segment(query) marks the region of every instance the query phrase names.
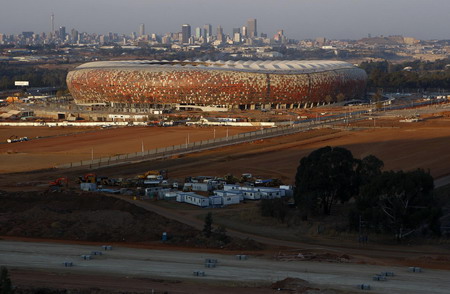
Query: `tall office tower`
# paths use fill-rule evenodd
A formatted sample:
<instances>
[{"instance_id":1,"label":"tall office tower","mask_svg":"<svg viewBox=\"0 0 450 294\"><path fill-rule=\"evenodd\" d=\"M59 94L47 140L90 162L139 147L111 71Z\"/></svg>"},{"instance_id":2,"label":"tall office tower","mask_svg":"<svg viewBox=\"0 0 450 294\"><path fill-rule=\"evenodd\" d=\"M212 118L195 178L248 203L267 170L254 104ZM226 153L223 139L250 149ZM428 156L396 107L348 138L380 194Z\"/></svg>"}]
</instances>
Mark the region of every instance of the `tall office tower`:
<instances>
[{"instance_id":1,"label":"tall office tower","mask_svg":"<svg viewBox=\"0 0 450 294\"><path fill-rule=\"evenodd\" d=\"M132 32L130 35L130 37L132 40L136 40L137 37L136 32Z\"/></svg>"},{"instance_id":2,"label":"tall office tower","mask_svg":"<svg viewBox=\"0 0 450 294\"><path fill-rule=\"evenodd\" d=\"M66 34L66 30L65 26L61 26L59 29L59 37L61 40L65 40Z\"/></svg>"},{"instance_id":3,"label":"tall office tower","mask_svg":"<svg viewBox=\"0 0 450 294\"><path fill-rule=\"evenodd\" d=\"M72 43L77 43L79 40L79 32L77 30L73 29L71 31L71 39Z\"/></svg>"},{"instance_id":4,"label":"tall office tower","mask_svg":"<svg viewBox=\"0 0 450 294\"><path fill-rule=\"evenodd\" d=\"M248 30L246 26L243 26L242 29L242 37L247 38L248 36Z\"/></svg>"},{"instance_id":5,"label":"tall office tower","mask_svg":"<svg viewBox=\"0 0 450 294\"><path fill-rule=\"evenodd\" d=\"M232 33L233 31L233 37L234 35L234 34L242 32L240 30L240 28L233 28Z\"/></svg>"},{"instance_id":6,"label":"tall office tower","mask_svg":"<svg viewBox=\"0 0 450 294\"><path fill-rule=\"evenodd\" d=\"M257 20L255 19L248 19L247 23L248 33L248 37L250 38L254 38L258 36L257 31Z\"/></svg>"},{"instance_id":7,"label":"tall office tower","mask_svg":"<svg viewBox=\"0 0 450 294\"><path fill-rule=\"evenodd\" d=\"M4 34L1 34L0 32L0 44L4 44L5 43L5 39Z\"/></svg>"},{"instance_id":8,"label":"tall office tower","mask_svg":"<svg viewBox=\"0 0 450 294\"><path fill-rule=\"evenodd\" d=\"M145 35L145 26L142 22L139 27L139 36L141 37Z\"/></svg>"},{"instance_id":9,"label":"tall office tower","mask_svg":"<svg viewBox=\"0 0 450 294\"><path fill-rule=\"evenodd\" d=\"M223 32L223 28L219 25L217 28L217 40L221 41L219 42L224 42L225 40L225 38Z\"/></svg>"},{"instance_id":10,"label":"tall office tower","mask_svg":"<svg viewBox=\"0 0 450 294\"><path fill-rule=\"evenodd\" d=\"M195 36L197 39L201 39L200 38L202 35L202 29L199 27L198 26L195 30Z\"/></svg>"},{"instance_id":11,"label":"tall office tower","mask_svg":"<svg viewBox=\"0 0 450 294\"><path fill-rule=\"evenodd\" d=\"M233 42L236 43L240 43L241 41L241 34L238 32L237 32L233 34Z\"/></svg>"},{"instance_id":12,"label":"tall office tower","mask_svg":"<svg viewBox=\"0 0 450 294\"><path fill-rule=\"evenodd\" d=\"M51 34L52 36L55 32L54 23L54 15L52 12L51 19Z\"/></svg>"},{"instance_id":13,"label":"tall office tower","mask_svg":"<svg viewBox=\"0 0 450 294\"><path fill-rule=\"evenodd\" d=\"M185 24L183 25L182 26L182 38L181 43L186 44L190 43L189 42L189 39L191 35L191 26L189 24Z\"/></svg>"},{"instance_id":14,"label":"tall office tower","mask_svg":"<svg viewBox=\"0 0 450 294\"><path fill-rule=\"evenodd\" d=\"M204 28L204 38L206 39L207 37L211 37L212 35L212 28L211 24L205 24L203 30Z\"/></svg>"}]
</instances>

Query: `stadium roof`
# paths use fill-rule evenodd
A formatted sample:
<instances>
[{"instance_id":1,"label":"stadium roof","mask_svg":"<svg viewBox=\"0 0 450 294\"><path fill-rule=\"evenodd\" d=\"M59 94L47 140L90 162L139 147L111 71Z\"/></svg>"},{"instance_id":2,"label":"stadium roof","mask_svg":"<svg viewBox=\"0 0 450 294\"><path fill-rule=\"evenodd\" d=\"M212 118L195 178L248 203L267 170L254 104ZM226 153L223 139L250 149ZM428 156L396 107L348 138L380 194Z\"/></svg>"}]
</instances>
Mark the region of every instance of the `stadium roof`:
<instances>
[{"instance_id":1,"label":"stadium roof","mask_svg":"<svg viewBox=\"0 0 450 294\"><path fill-rule=\"evenodd\" d=\"M325 60L301 60L259 61L198 61L169 61L165 60L161 61L153 60L128 60L126 61L101 61L86 63L79 66L75 69L113 68L160 68L158 69L167 68L178 69L182 68L201 69L209 69L235 71L257 72L270 73L286 73L295 74L319 72L343 69L350 69L356 67L349 63L341 61Z\"/></svg>"}]
</instances>

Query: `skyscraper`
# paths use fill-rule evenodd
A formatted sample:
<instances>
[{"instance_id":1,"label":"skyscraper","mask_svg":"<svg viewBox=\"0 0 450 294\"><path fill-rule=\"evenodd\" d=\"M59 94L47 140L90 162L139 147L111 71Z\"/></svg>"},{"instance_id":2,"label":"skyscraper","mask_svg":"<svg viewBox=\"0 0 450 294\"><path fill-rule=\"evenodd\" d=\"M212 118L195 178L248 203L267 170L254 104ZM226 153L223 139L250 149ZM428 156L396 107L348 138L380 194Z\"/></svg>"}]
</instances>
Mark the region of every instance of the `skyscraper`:
<instances>
[{"instance_id":1,"label":"skyscraper","mask_svg":"<svg viewBox=\"0 0 450 294\"><path fill-rule=\"evenodd\" d=\"M249 38L254 38L258 36L257 31L257 20L255 19L248 19L247 23L248 35Z\"/></svg>"},{"instance_id":2,"label":"skyscraper","mask_svg":"<svg viewBox=\"0 0 450 294\"><path fill-rule=\"evenodd\" d=\"M52 12L51 19L51 34L53 35L55 33L54 22L54 15Z\"/></svg>"},{"instance_id":3,"label":"skyscraper","mask_svg":"<svg viewBox=\"0 0 450 294\"><path fill-rule=\"evenodd\" d=\"M79 40L79 32L77 30L73 29L71 31L71 39L72 43L77 43Z\"/></svg>"},{"instance_id":4,"label":"skyscraper","mask_svg":"<svg viewBox=\"0 0 450 294\"><path fill-rule=\"evenodd\" d=\"M242 36L245 38L249 37L248 36L248 31L247 26L243 26L242 29Z\"/></svg>"},{"instance_id":5,"label":"skyscraper","mask_svg":"<svg viewBox=\"0 0 450 294\"><path fill-rule=\"evenodd\" d=\"M198 26L195 30L195 36L197 39L201 39L200 38L202 35L202 29L199 27Z\"/></svg>"},{"instance_id":6,"label":"skyscraper","mask_svg":"<svg viewBox=\"0 0 450 294\"><path fill-rule=\"evenodd\" d=\"M61 40L65 40L66 34L66 30L65 26L61 26L59 29L59 37Z\"/></svg>"},{"instance_id":7,"label":"skyscraper","mask_svg":"<svg viewBox=\"0 0 450 294\"><path fill-rule=\"evenodd\" d=\"M181 39L182 44L187 44L189 43L189 39L191 36L191 26L189 24L185 24L183 25L182 26L182 41Z\"/></svg>"},{"instance_id":8,"label":"skyscraper","mask_svg":"<svg viewBox=\"0 0 450 294\"><path fill-rule=\"evenodd\" d=\"M142 23L141 22L139 29L139 36L141 37L145 35L145 25Z\"/></svg>"},{"instance_id":9,"label":"skyscraper","mask_svg":"<svg viewBox=\"0 0 450 294\"><path fill-rule=\"evenodd\" d=\"M223 32L223 28L219 25L217 28L217 40L221 41L219 42L224 42L225 40L225 38Z\"/></svg>"},{"instance_id":10,"label":"skyscraper","mask_svg":"<svg viewBox=\"0 0 450 294\"><path fill-rule=\"evenodd\" d=\"M212 28L211 24L205 24L204 27L204 34L205 40L208 36L209 38L212 34Z\"/></svg>"}]
</instances>

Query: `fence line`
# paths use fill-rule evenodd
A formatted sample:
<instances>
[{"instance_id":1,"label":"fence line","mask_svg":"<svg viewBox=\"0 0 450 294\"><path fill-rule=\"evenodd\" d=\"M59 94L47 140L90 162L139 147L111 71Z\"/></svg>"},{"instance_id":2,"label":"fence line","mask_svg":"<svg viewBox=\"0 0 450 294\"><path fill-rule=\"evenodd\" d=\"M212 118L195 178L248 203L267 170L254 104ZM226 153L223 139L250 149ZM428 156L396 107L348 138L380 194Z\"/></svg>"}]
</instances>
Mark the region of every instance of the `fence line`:
<instances>
[{"instance_id":1,"label":"fence line","mask_svg":"<svg viewBox=\"0 0 450 294\"><path fill-rule=\"evenodd\" d=\"M129 162L130 158L139 161L147 161L195 152L228 146L263 139L301 132L313 129L319 127L329 126L338 122L358 120L363 113L356 113L351 117L334 117L329 119L318 121L311 120L305 123L295 123L288 126L284 126L268 129L261 129L261 130L238 134L231 136L214 139L199 141L187 144L183 144L157 148L142 152L138 152L107 157L98 158L93 160L84 160L56 166L56 168L72 168L86 166L94 168L104 167Z\"/></svg>"}]
</instances>

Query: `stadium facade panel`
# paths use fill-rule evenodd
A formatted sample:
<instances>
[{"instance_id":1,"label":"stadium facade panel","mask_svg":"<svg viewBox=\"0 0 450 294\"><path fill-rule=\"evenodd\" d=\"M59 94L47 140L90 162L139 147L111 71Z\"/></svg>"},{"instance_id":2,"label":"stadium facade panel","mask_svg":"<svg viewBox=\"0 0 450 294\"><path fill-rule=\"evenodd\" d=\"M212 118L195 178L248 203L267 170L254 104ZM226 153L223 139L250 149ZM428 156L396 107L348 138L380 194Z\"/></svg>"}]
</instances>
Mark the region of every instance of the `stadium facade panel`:
<instances>
[{"instance_id":1,"label":"stadium facade panel","mask_svg":"<svg viewBox=\"0 0 450 294\"><path fill-rule=\"evenodd\" d=\"M347 100L362 98L365 92L367 77L365 71L345 62L335 61L234 61L199 62L183 61L108 61L82 64L67 75L67 85L76 102L80 104L90 104L110 102L136 104L186 104L224 106L231 107L241 105L275 105L279 104L294 105L335 101L340 93Z\"/></svg>"}]
</instances>

